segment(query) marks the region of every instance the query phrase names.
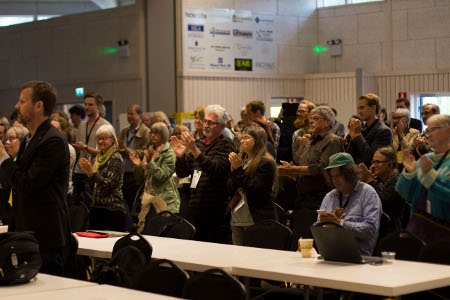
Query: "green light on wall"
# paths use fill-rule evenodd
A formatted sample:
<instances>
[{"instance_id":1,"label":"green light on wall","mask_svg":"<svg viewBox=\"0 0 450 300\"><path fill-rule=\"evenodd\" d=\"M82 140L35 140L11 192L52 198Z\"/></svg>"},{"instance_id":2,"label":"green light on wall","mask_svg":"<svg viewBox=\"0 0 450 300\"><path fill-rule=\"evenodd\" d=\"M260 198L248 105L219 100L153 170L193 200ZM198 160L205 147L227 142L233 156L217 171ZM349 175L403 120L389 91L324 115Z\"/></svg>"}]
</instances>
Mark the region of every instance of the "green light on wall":
<instances>
[{"instance_id":1,"label":"green light on wall","mask_svg":"<svg viewBox=\"0 0 450 300\"><path fill-rule=\"evenodd\" d=\"M102 48L100 51L101 54L110 54L117 53L118 49L117 51L117 48L111 47L104 47L106 48Z\"/></svg>"},{"instance_id":2,"label":"green light on wall","mask_svg":"<svg viewBox=\"0 0 450 300\"><path fill-rule=\"evenodd\" d=\"M323 52L328 51L328 48L324 47L320 45L316 45L315 47L314 45L314 51L315 53L319 53Z\"/></svg>"}]
</instances>

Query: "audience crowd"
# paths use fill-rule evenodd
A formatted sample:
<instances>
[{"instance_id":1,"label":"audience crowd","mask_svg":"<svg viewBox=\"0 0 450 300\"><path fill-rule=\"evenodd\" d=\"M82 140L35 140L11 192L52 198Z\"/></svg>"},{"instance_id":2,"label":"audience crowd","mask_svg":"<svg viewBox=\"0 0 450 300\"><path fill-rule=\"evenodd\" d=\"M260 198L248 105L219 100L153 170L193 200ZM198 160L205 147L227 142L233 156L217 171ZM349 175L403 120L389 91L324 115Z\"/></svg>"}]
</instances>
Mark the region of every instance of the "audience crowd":
<instances>
[{"instance_id":1,"label":"audience crowd","mask_svg":"<svg viewBox=\"0 0 450 300\"><path fill-rule=\"evenodd\" d=\"M84 95L84 105L75 105L67 111L45 111L39 120L49 119L44 130L51 126L59 130L52 133L65 142L59 149L67 152L69 178L64 186L66 206L82 201L90 209L89 228L122 231L134 231L140 211L143 191L164 201L168 210L184 218L196 227L196 240L242 245L246 229L258 222L270 219L283 219L275 209L277 202L287 211L294 210L291 227L303 226L303 235L311 225L323 222L333 222L352 231L362 254L373 255L382 230L381 215L386 214L390 220L387 231L394 232L421 226L413 216L408 227L408 219L419 209L445 224L450 221L450 116L441 114L438 105L425 103L421 108L423 125L427 127L422 133L422 122L411 117L409 99L401 98L396 100L396 108L391 121L377 94L368 93L360 96L355 110L359 113L350 118L346 136L343 123L336 120L336 110L325 105L305 100L299 102L291 133L285 134L283 112L274 120L267 118L265 103L256 100L250 101L241 110L241 120L235 124L225 108L216 104L195 108L193 129L182 125L174 126L163 111L144 113L138 104L129 105L127 112L128 126L120 131L119 136L104 117L103 97L94 91ZM15 228L33 229L33 224L21 224L23 212L13 206L24 207L24 200L15 196L19 189L27 189L23 182L7 173L24 163L22 151L33 144L36 125L28 132L33 120L28 115L22 98L16 106L18 117L14 123L6 118L0 119L0 215L4 225L19 220ZM279 145L288 146L289 156L277 157ZM290 182L295 186L296 192L286 194L285 189ZM295 219L296 215L309 215L309 221ZM33 109L39 110L39 102L32 100ZM35 85L26 85L24 91L35 88ZM317 215L317 209L325 210L325 214ZM43 173L36 176L45 176L45 166L41 166Z\"/></svg>"}]
</instances>

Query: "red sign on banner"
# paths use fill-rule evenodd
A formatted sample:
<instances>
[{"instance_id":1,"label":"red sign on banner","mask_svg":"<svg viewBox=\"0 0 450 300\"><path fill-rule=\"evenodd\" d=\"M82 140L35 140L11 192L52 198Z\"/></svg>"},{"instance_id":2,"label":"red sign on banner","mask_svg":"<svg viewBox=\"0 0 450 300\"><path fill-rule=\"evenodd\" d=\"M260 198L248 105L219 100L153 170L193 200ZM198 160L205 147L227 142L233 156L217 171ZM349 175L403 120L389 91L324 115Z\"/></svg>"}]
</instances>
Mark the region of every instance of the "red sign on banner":
<instances>
[{"instance_id":1,"label":"red sign on banner","mask_svg":"<svg viewBox=\"0 0 450 300\"><path fill-rule=\"evenodd\" d=\"M407 92L398 92L398 97L396 98L407 98Z\"/></svg>"}]
</instances>

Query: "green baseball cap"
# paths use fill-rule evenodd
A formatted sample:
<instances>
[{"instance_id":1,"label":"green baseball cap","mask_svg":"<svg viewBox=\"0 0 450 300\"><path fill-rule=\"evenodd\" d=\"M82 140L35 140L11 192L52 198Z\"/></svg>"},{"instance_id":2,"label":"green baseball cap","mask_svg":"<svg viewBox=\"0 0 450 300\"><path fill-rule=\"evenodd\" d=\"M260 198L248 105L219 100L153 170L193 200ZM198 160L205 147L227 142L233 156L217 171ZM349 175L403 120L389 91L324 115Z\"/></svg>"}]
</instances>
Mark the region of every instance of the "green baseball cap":
<instances>
[{"instance_id":1,"label":"green baseball cap","mask_svg":"<svg viewBox=\"0 0 450 300\"><path fill-rule=\"evenodd\" d=\"M347 153L342 152L332 155L329 159L329 166L324 169L330 169L339 167L345 165L350 164L354 164L354 161L351 155Z\"/></svg>"}]
</instances>

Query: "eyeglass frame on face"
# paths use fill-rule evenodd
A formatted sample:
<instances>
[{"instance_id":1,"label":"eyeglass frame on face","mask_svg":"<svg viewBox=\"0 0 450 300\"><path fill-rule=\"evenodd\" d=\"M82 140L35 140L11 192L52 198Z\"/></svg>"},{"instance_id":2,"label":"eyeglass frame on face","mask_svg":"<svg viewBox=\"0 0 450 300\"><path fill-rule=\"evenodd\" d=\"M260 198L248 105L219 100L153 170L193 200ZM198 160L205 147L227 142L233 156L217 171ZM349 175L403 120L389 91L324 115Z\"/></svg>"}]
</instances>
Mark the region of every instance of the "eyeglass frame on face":
<instances>
[{"instance_id":1,"label":"eyeglass frame on face","mask_svg":"<svg viewBox=\"0 0 450 300\"><path fill-rule=\"evenodd\" d=\"M406 116L399 116L395 117L394 115L393 120L401 120L402 118L406 118Z\"/></svg>"},{"instance_id":2,"label":"eyeglass frame on face","mask_svg":"<svg viewBox=\"0 0 450 300\"><path fill-rule=\"evenodd\" d=\"M104 141L108 139L112 139L113 138L109 136L107 137L97 137L97 141Z\"/></svg>"},{"instance_id":3,"label":"eyeglass frame on face","mask_svg":"<svg viewBox=\"0 0 450 300\"><path fill-rule=\"evenodd\" d=\"M210 127L214 125L218 125L222 123L217 122L213 122L209 120L204 120L201 122L205 125L204 126Z\"/></svg>"},{"instance_id":4,"label":"eyeglass frame on face","mask_svg":"<svg viewBox=\"0 0 450 300\"><path fill-rule=\"evenodd\" d=\"M373 165L379 165L383 163L387 163L391 161L384 161L372 160L371 163Z\"/></svg>"},{"instance_id":5,"label":"eyeglass frame on face","mask_svg":"<svg viewBox=\"0 0 450 300\"><path fill-rule=\"evenodd\" d=\"M16 139L18 140L19 138L18 137L14 137L10 136L10 137L5 138L5 142L8 141L11 143Z\"/></svg>"},{"instance_id":6,"label":"eyeglass frame on face","mask_svg":"<svg viewBox=\"0 0 450 300\"><path fill-rule=\"evenodd\" d=\"M437 126L435 127L427 127L427 129L425 131L425 136L427 136L427 137L438 129L440 129L444 127L442 126Z\"/></svg>"},{"instance_id":7,"label":"eyeglass frame on face","mask_svg":"<svg viewBox=\"0 0 450 300\"><path fill-rule=\"evenodd\" d=\"M246 142L252 139L255 139L251 136L241 136L240 141L242 142Z\"/></svg>"},{"instance_id":8,"label":"eyeglass frame on face","mask_svg":"<svg viewBox=\"0 0 450 300\"><path fill-rule=\"evenodd\" d=\"M314 120L314 121L325 120L323 117L319 117L315 116L313 117L309 117L309 121Z\"/></svg>"}]
</instances>

